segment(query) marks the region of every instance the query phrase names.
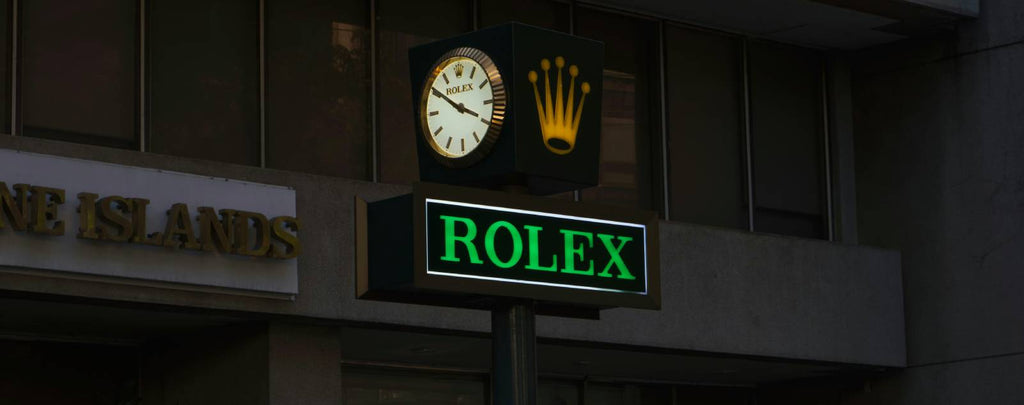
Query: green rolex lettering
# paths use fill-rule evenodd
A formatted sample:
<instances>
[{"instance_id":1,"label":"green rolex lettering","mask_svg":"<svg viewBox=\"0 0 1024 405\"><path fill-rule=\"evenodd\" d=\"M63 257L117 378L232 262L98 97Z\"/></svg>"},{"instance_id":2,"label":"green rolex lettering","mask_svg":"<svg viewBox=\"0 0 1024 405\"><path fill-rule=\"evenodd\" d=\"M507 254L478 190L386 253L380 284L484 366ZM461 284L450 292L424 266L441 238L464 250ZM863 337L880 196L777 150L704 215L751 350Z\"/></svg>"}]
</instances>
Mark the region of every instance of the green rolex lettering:
<instances>
[{"instance_id":1,"label":"green rolex lettering","mask_svg":"<svg viewBox=\"0 0 1024 405\"><path fill-rule=\"evenodd\" d=\"M485 250L488 257L492 263L500 268L509 268L518 263L522 255L523 246L522 243L522 238L515 226L506 221L497 221L490 226L486 232L485 237ZM506 261L502 261L497 255L494 241L497 231L502 228L506 229L510 235L512 240L512 253L510 258Z\"/></svg>"},{"instance_id":2,"label":"green rolex lettering","mask_svg":"<svg viewBox=\"0 0 1024 405\"><path fill-rule=\"evenodd\" d=\"M584 248L582 242L577 245L574 240L578 236L586 238L588 244L588 248L593 248L593 234L588 232L581 232L563 229L559 231L564 235L564 242L565 260L564 267L560 272L581 275L594 275L594 269L593 260L587 260L588 264L587 270L580 270L575 267L578 257L581 261L584 257Z\"/></svg>"},{"instance_id":3,"label":"green rolex lettering","mask_svg":"<svg viewBox=\"0 0 1024 405\"><path fill-rule=\"evenodd\" d=\"M461 242L465 247L468 252L470 263L477 264L482 264L483 262L479 257L476 247L473 240L476 236L477 232L476 224L472 219L452 216L440 215L441 220L444 221L445 251L445 255L440 258L444 261L455 262L461 261L455 253L455 242ZM465 235L459 236L455 236L455 225L456 221L465 224L467 229Z\"/></svg>"},{"instance_id":4,"label":"green rolex lettering","mask_svg":"<svg viewBox=\"0 0 1024 405\"><path fill-rule=\"evenodd\" d=\"M620 255L623 248L633 238L622 236L615 237L611 235L603 234L596 234L609 254L610 260L601 273L598 274L599 277L611 277L609 271L613 264L618 268L619 274L618 279L634 280L635 278L629 271ZM617 239L621 242L616 246L612 243L613 238Z\"/></svg>"},{"instance_id":5,"label":"green rolex lettering","mask_svg":"<svg viewBox=\"0 0 1024 405\"><path fill-rule=\"evenodd\" d=\"M539 238L538 234L543 228L539 226L524 225L524 227L527 231L528 255L528 263L524 268L528 270L534 270L549 271L553 272L557 271L557 255L552 255L551 265L545 267L540 265L539 260Z\"/></svg>"}]
</instances>

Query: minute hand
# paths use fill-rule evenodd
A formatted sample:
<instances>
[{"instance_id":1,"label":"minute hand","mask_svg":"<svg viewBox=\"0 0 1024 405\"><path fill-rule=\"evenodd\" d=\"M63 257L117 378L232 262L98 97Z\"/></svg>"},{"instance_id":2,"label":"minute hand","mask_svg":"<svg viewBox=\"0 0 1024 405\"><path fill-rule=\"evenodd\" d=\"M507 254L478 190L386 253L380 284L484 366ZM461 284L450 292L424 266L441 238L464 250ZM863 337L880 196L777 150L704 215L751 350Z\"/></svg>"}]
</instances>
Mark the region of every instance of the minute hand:
<instances>
[{"instance_id":1,"label":"minute hand","mask_svg":"<svg viewBox=\"0 0 1024 405\"><path fill-rule=\"evenodd\" d=\"M441 98L450 104L455 108L461 113L465 112L464 111L464 107L460 104L456 103L451 99L435 88L432 88L433 94Z\"/></svg>"}]
</instances>

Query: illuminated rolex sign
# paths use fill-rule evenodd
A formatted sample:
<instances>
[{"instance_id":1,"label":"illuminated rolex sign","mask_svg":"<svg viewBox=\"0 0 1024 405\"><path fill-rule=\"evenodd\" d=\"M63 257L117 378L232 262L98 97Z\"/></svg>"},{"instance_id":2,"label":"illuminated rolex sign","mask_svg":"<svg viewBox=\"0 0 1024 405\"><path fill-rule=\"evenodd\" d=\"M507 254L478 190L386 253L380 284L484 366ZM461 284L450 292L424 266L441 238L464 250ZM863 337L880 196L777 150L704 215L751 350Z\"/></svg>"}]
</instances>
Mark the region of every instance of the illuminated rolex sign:
<instances>
[{"instance_id":1,"label":"illuminated rolex sign","mask_svg":"<svg viewBox=\"0 0 1024 405\"><path fill-rule=\"evenodd\" d=\"M363 298L462 306L496 296L525 298L555 304L596 308L619 307L660 308L660 293L658 283L657 214L562 200L430 184L418 184L412 194L372 203L357 203L357 294Z\"/></svg>"},{"instance_id":2,"label":"illuminated rolex sign","mask_svg":"<svg viewBox=\"0 0 1024 405\"><path fill-rule=\"evenodd\" d=\"M646 225L640 224L442 200L426 199L427 274L585 290L640 294L647 294L645 253Z\"/></svg>"}]
</instances>

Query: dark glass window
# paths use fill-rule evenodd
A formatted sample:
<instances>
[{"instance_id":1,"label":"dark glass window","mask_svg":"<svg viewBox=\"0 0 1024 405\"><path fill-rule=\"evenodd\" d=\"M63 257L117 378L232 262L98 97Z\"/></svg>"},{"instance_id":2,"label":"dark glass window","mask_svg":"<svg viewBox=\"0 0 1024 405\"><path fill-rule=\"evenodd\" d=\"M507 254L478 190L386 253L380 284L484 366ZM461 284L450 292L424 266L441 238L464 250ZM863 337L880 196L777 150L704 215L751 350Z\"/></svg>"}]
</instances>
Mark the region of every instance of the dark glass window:
<instances>
[{"instance_id":1,"label":"dark glass window","mask_svg":"<svg viewBox=\"0 0 1024 405\"><path fill-rule=\"evenodd\" d=\"M22 130L23 135L127 148L136 147L136 126L138 48L136 31L138 14L135 2L107 0L85 0L70 2L54 0L21 1L21 104ZM6 116L8 97L3 97L2 106ZM6 78L7 68L1 69Z\"/></svg>"},{"instance_id":2,"label":"dark glass window","mask_svg":"<svg viewBox=\"0 0 1024 405\"><path fill-rule=\"evenodd\" d=\"M676 395L676 403L691 405L749 405L758 403L754 395L755 391L749 388L681 385L675 387Z\"/></svg>"},{"instance_id":3,"label":"dark glass window","mask_svg":"<svg viewBox=\"0 0 1024 405\"><path fill-rule=\"evenodd\" d=\"M651 179L652 167L657 161L652 158L651 140L656 128L654 117L657 110L659 64L657 23L650 21L580 7L577 12L577 35L605 42L605 67L602 106L602 137L598 187L583 190L583 200L641 208L651 208Z\"/></svg>"},{"instance_id":4,"label":"dark glass window","mask_svg":"<svg viewBox=\"0 0 1024 405\"><path fill-rule=\"evenodd\" d=\"M259 2L247 0L161 0L148 2L149 14L148 31L150 108L149 122L151 152L241 164L256 165L260 164L259 63Z\"/></svg>"},{"instance_id":5,"label":"dark glass window","mask_svg":"<svg viewBox=\"0 0 1024 405\"><path fill-rule=\"evenodd\" d=\"M9 340L5 339L0 341L0 390L3 404L74 404L93 403L120 404L139 403L139 348L132 346ZM62 329L70 329L66 324ZM31 316L26 314L25 319Z\"/></svg>"},{"instance_id":6,"label":"dark glass window","mask_svg":"<svg viewBox=\"0 0 1024 405\"><path fill-rule=\"evenodd\" d=\"M463 0L446 0L425 2L412 2L393 0L382 0L377 3L378 40L377 45L378 86L378 131L380 138L380 178L382 182L397 183L410 183L419 180L416 150L408 59L408 49L414 46L466 32L472 29L470 2Z\"/></svg>"},{"instance_id":7,"label":"dark glass window","mask_svg":"<svg viewBox=\"0 0 1024 405\"><path fill-rule=\"evenodd\" d=\"M447 374L434 374L399 371L372 370L368 369L344 368L342 372L342 403L349 405L403 404L446 404L483 405L489 403L484 376L471 376Z\"/></svg>"},{"instance_id":8,"label":"dark glass window","mask_svg":"<svg viewBox=\"0 0 1024 405\"><path fill-rule=\"evenodd\" d=\"M482 0L479 4L480 27L485 27L510 22L517 22L564 32L569 32L569 4L548 0L519 0L515 1L499 0Z\"/></svg>"},{"instance_id":9,"label":"dark glass window","mask_svg":"<svg viewBox=\"0 0 1024 405\"><path fill-rule=\"evenodd\" d=\"M586 388L586 405L672 405L672 386L656 386L636 385L588 384Z\"/></svg>"},{"instance_id":10,"label":"dark glass window","mask_svg":"<svg viewBox=\"0 0 1024 405\"><path fill-rule=\"evenodd\" d=\"M9 9L10 5L9 1L0 1L0 52L4 55L0 57L0 94L0 133L11 133L10 116L10 103L11 97L10 80L11 74L10 67L11 65L9 44L10 40L10 35L9 20L10 22Z\"/></svg>"},{"instance_id":11,"label":"dark glass window","mask_svg":"<svg viewBox=\"0 0 1024 405\"><path fill-rule=\"evenodd\" d=\"M537 405L576 405L580 404L579 396L580 384L575 381L562 381L540 380L537 389Z\"/></svg>"},{"instance_id":12,"label":"dark glass window","mask_svg":"<svg viewBox=\"0 0 1024 405\"><path fill-rule=\"evenodd\" d=\"M748 47L749 59L751 114L751 139L755 205L754 220L755 231L776 233L807 237L824 237L823 136L823 102L822 83L823 63L820 53L806 49L776 44L752 42Z\"/></svg>"},{"instance_id":13,"label":"dark glass window","mask_svg":"<svg viewBox=\"0 0 1024 405\"><path fill-rule=\"evenodd\" d=\"M271 0L266 2L267 94L267 115L268 167L360 179L370 179L370 107L368 5L364 0L331 1L325 0Z\"/></svg>"},{"instance_id":14,"label":"dark glass window","mask_svg":"<svg viewBox=\"0 0 1024 405\"><path fill-rule=\"evenodd\" d=\"M666 26L666 99L669 156L670 216L673 220L710 225L744 229L748 228L744 149L742 122L743 94L742 44L739 39L696 30Z\"/></svg>"}]
</instances>

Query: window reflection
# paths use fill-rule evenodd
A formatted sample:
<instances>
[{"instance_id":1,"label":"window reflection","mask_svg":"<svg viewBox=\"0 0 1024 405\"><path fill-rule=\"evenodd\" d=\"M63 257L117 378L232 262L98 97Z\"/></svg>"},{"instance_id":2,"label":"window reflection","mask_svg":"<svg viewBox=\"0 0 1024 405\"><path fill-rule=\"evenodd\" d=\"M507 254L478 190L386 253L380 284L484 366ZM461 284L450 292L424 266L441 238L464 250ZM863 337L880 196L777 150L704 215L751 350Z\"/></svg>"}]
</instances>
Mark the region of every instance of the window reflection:
<instances>
[{"instance_id":1,"label":"window reflection","mask_svg":"<svg viewBox=\"0 0 1024 405\"><path fill-rule=\"evenodd\" d=\"M579 405L579 386L577 382L569 381L561 381L541 380L538 385L537 394L537 405Z\"/></svg>"},{"instance_id":2,"label":"window reflection","mask_svg":"<svg viewBox=\"0 0 1024 405\"><path fill-rule=\"evenodd\" d=\"M569 6L568 2L549 0L518 0L514 1L500 0L479 0L480 27L486 27L511 22L517 22L564 32L569 32Z\"/></svg>"},{"instance_id":3,"label":"window reflection","mask_svg":"<svg viewBox=\"0 0 1024 405\"><path fill-rule=\"evenodd\" d=\"M267 134L269 167L368 180L370 176L369 55L370 37L365 23L367 12L364 1L341 1L314 0L294 1L275 0L266 2L267 86Z\"/></svg>"},{"instance_id":4,"label":"window reflection","mask_svg":"<svg viewBox=\"0 0 1024 405\"><path fill-rule=\"evenodd\" d=\"M750 90L751 100L751 139L755 205L754 230L812 238L825 236L825 218L822 98L822 59L818 52L786 45L752 42L749 47Z\"/></svg>"},{"instance_id":5,"label":"window reflection","mask_svg":"<svg viewBox=\"0 0 1024 405\"><path fill-rule=\"evenodd\" d=\"M151 151L158 153L256 166L260 165L259 60L259 3L246 0L178 0L147 2L149 10L149 31L150 111Z\"/></svg>"},{"instance_id":6,"label":"window reflection","mask_svg":"<svg viewBox=\"0 0 1024 405\"><path fill-rule=\"evenodd\" d=\"M587 190L585 198L589 200L595 200L629 206L638 205L636 127L635 115L636 103L635 76L627 73L605 70L602 106L601 150L599 172L599 188Z\"/></svg>"},{"instance_id":7,"label":"window reflection","mask_svg":"<svg viewBox=\"0 0 1024 405\"><path fill-rule=\"evenodd\" d=\"M358 369L345 369L342 375L343 405L375 405L379 404L398 405L484 405L490 402L485 389L484 376L440 374Z\"/></svg>"},{"instance_id":8,"label":"window reflection","mask_svg":"<svg viewBox=\"0 0 1024 405\"><path fill-rule=\"evenodd\" d=\"M605 384L588 384L586 391L586 405L672 405L672 387L663 385Z\"/></svg>"},{"instance_id":9,"label":"window reflection","mask_svg":"<svg viewBox=\"0 0 1024 405\"><path fill-rule=\"evenodd\" d=\"M742 43L740 39L721 34L668 25L666 29L666 108L671 219L686 222L748 230L748 213L745 156L745 144L743 136L743 86Z\"/></svg>"},{"instance_id":10,"label":"window reflection","mask_svg":"<svg viewBox=\"0 0 1024 405\"><path fill-rule=\"evenodd\" d=\"M23 135L125 148L136 146L135 116L138 96L136 86L138 55L136 47L136 25L137 11L134 3L109 0L86 0L71 2L55 0L35 0L22 3L21 78L22 131Z\"/></svg>"},{"instance_id":11,"label":"window reflection","mask_svg":"<svg viewBox=\"0 0 1024 405\"><path fill-rule=\"evenodd\" d=\"M652 208L653 193L652 182L652 169L658 160L653 158L651 142L660 122L652 119L658 111L658 70L657 26L650 21L581 7L577 11L577 35L601 41L605 44L605 65L602 107L602 139L598 186L583 190L582 200L645 209Z\"/></svg>"},{"instance_id":12,"label":"window reflection","mask_svg":"<svg viewBox=\"0 0 1024 405\"><path fill-rule=\"evenodd\" d=\"M11 101L10 71L11 61L9 37L10 35L10 19L9 12L10 2L6 0L0 1L0 51L4 56L0 58L0 76L4 78L0 80L0 133L12 133L10 117L10 99Z\"/></svg>"}]
</instances>

